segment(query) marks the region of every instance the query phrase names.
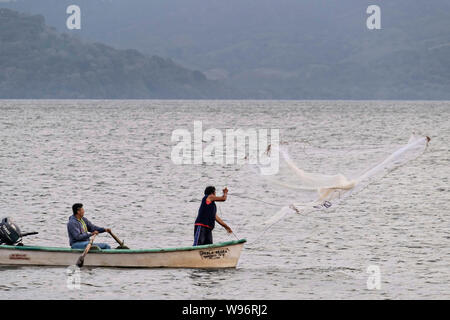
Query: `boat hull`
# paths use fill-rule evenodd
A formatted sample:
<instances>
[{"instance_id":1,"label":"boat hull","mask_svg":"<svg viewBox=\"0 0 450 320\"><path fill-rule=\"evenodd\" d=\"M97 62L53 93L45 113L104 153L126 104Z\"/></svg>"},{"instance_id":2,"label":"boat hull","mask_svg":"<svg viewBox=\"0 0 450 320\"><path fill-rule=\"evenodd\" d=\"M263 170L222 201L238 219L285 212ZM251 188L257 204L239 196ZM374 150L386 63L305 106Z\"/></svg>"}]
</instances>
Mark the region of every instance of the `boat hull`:
<instances>
[{"instance_id":1,"label":"boat hull","mask_svg":"<svg viewBox=\"0 0 450 320\"><path fill-rule=\"evenodd\" d=\"M140 268L235 268L237 264L244 244L247 240L243 239L238 241L232 241L209 245L191 247L162 249L138 250L113 249L109 250L92 251L87 254L84 260L84 266L89 267L117 267ZM75 249L48 247L34 247L24 246L20 247L0 245L0 266L67 266L74 265L84 250Z\"/></svg>"}]
</instances>

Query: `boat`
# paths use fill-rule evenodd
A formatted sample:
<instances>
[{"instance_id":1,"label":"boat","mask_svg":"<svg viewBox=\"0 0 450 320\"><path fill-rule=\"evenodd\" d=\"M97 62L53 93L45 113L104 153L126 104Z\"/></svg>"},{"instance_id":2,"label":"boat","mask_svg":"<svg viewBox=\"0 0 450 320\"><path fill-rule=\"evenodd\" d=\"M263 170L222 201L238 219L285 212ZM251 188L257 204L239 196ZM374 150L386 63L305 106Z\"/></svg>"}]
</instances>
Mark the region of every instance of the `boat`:
<instances>
[{"instance_id":1,"label":"boat","mask_svg":"<svg viewBox=\"0 0 450 320\"><path fill-rule=\"evenodd\" d=\"M214 244L176 248L154 249L106 249L90 250L85 257L84 266L89 267L113 267L138 268L235 268L237 264L246 239L241 239ZM67 248L55 247L16 245L0 245L0 266L67 266L74 265L84 250Z\"/></svg>"}]
</instances>

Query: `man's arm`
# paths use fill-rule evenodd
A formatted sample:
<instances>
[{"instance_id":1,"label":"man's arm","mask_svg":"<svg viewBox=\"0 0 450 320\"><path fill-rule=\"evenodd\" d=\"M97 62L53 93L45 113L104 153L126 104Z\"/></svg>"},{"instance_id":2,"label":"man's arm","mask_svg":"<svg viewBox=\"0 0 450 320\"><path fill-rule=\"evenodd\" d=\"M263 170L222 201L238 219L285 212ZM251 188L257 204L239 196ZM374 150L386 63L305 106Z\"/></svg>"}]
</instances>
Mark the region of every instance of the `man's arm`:
<instances>
[{"instance_id":1,"label":"man's arm","mask_svg":"<svg viewBox=\"0 0 450 320\"><path fill-rule=\"evenodd\" d=\"M209 195L207 199L211 201L223 202L226 201L228 192L228 189L226 188L224 189L223 190L223 196L219 197L213 195Z\"/></svg>"},{"instance_id":2,"label":"man's arm","mask_svg":"<svg viewBox=\"0 0 450 320\"><path fill-rule=\"evenodd\" d=\"M220 225L226 229L228 233L232 233L232 229L216 214L216 220Z\"/></svg>"},{"instance_id":3,"label":"man's arm","mask_svg":"<svg viewBox=\"0 0 450 320\"><path fill-rule=\"evenodd\" d=\"M93 232L97 231L98 233L102 233L108 231L104 228L95 226L95 225L91 223L88 219L84 218L82 219L85 221L87 228L89 232Z\"/></svg>"}]
</instances>

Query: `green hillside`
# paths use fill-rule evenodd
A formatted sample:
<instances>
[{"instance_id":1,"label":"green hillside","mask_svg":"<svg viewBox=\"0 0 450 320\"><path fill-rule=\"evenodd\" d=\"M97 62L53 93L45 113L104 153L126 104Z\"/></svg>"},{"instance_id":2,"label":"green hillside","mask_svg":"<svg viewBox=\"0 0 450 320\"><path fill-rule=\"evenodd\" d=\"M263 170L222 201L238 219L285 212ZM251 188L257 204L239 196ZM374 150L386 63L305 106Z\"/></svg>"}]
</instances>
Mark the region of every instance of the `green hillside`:
<instances>
[{"instance_id":1,"label":"green hillside","mask_svg":"<svg viewBox=\"0 0 450 320\"><path fill-rule=\"evenodd\" d=\"M118 50L100 43L87 43L74 36L58 32L53 28L46 26L43 16L22 14L8 9L0 9L0 98L109 98L113 99L124 98L207 98L224 95L224 90L217 83L208 80L201 72L188 70L167 59L156 56L146 56L135 50Z\"/></svg>"},{"instance_id":2,"label":"green hillside","mask_svg":"<svg viewBox=\"0 0 450 320\"><path fill-rule=\"evenodd\" d=\"M146 55L156 55L173 61L180 66L202 72L212 82L189 80L189 89L186 93L181 88L171 92L159 91L177 98L180 92L195 96L221 98L310 99L450 99L450 0L420 0L305 0L121 0L17 0L13 2L0 3L0 7L6 7L31 14L43 14L47 22L59 31L78 36L86 41L101 42L120 49L133 48ZM66 9L69 4L78 4L82 11L82 30L67 30L65 23L67 18ZM375 3L381 7L381 30L367 30L366 25L366 7ZM132 82L126 91L133 95L141 89L143 81ZM194 75L186 70L189 79ZM105 69L105 73L116 73Z\"/></svg>"}]
</instances>

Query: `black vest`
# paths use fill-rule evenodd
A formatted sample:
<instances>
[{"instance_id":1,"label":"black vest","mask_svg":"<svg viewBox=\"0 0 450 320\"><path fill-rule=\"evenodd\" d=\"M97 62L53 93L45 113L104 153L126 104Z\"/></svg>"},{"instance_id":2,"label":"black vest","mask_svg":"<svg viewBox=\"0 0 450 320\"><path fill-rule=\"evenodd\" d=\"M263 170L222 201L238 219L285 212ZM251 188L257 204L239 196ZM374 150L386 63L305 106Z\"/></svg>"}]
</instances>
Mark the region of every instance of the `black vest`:
<instances>
[{"instance_id":1,"label":"black vest","mask_svg":"<svg viewBox=\"0 0 450 320\"><path fill-rule=\"evenodd\" d=\"M206 200L208 196L209 195L205 195L202 200L198 213L197 219L195 220L195 224L198 225L202 225L210 227L212 229L214 229L216 217L216 212L217 210L215 202L213 200L210 204L206 204Z\"/></svg>"}]
</instances>

